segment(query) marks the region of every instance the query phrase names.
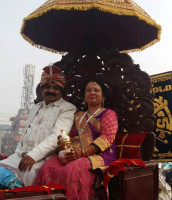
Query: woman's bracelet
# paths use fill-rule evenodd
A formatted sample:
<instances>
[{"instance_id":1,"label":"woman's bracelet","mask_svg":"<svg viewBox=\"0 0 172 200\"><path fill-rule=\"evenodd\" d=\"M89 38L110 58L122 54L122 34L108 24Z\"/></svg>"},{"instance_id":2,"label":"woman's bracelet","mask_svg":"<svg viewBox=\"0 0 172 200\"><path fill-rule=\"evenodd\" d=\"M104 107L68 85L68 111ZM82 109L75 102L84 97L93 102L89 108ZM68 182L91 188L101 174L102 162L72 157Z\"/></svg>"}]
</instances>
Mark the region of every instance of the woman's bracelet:
<instances>
[{"instance_id":1,"label":"woman's bracelet","mask_svg":"<svg viewBox=\"0 0 172 200\"><path fill-rule=\"evenodd\" d=\"M85 151L84 153L84 148L80 148L82 149L82 156L86 156L84 155Z\"/></svg>"},{"instance_id":2,"label":"woman's bracelet","mask_svg":"<svg viewBox=\"0 0 172 200\"><path fill-rule=\"evenodd\" d=\"M84 157L86 157L92 155L96 153L96 149L95 148L93 145L90 145L84 148L82 148L82 153Z\"/></svg>"}]
</instances>

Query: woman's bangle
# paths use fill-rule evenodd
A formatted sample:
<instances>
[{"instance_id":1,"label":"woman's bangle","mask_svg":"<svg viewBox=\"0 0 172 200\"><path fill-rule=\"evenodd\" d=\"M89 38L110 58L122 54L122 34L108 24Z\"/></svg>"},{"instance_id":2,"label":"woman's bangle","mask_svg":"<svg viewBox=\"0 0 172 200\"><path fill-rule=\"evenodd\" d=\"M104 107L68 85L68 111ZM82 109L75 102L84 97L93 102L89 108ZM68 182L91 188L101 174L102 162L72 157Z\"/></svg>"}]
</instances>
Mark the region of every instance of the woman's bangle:
<instances>
[{"instance_id":1,"label":"woman's bangle","mask_svg":"<svg viewBox=\"0 0 172 200\"><path fill-rule=\"evenodd\" d=\"M84 148L80 148L82 149L82 153L84 157Z\"/></svg>"}]
</instances>

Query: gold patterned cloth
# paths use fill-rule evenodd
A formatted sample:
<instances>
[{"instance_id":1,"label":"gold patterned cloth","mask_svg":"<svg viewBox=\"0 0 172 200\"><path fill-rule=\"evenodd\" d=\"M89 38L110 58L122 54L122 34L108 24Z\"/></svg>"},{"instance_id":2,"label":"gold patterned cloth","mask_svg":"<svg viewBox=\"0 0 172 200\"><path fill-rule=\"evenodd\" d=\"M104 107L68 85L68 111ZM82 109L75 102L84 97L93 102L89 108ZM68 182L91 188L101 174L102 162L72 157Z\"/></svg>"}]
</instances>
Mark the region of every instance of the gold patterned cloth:
<instances>
[{"instance_id":1,"label":"gold patterned cloth","mask_svg":"<svg viewBox=\"0 0 172 200\"><path fill-rule=\"evenodd\" d=\"M140 7L132 0L67 0L49 0L29 15L28 17L24 18L21 33L24 38L33 45L39 48L42 48L46 50L57 52L68 52L77 48L94 48L98 47L107 48L117 47L121 51L129 52L130 51L142 50L152 45L160 40L161 27Z\"/></svg>"},{"instance_id":2,"label":"gold patterned cloth","mask_svg":"<svg viewBox=\"0 0 172 200\"><path fill-rule=\"evenodd\" d=\"M76 134L79 138L79 142L75 145L78 145L83 149L91 144L93 144L99 148L101 152L102 153L95 154L88 156L89 159L93 170L98 168L105 169L109 164L115 160L116 160L116 153L115 144L114 142L116 134L118 127L118 120L116 114L113 110L109 109L106 109L99 114L95 117L91 118L91 119L88 124L87 121L89 117L88 113L83 119L81 123L80 124L80 119L81 119L84 113L80 112L76 113L75 118ZM84 130L82 134L79 134L80 130L84 127Z\"/></svg>"}]
</instances>

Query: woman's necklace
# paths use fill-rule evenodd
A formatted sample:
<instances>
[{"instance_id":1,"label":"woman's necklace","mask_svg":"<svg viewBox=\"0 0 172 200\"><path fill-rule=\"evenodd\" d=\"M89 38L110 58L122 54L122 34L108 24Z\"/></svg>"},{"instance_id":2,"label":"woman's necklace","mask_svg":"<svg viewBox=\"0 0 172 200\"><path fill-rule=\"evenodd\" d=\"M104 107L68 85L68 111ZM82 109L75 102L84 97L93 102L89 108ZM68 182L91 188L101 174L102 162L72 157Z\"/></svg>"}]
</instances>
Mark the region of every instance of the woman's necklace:
<instances>
[{"instance_id":1,"label":"woman's necklace","mask_svg":"<svg viewBox=\"0 0 172 200\"><path fill-rule=\"evenodd\" d=\"M91 119L91 118L95 116L101 108L101 107L97 109L87 120L82 128L80 126L82 121L88 112L88 110L83 114L79 122L78 131L79 134L82 134L84 131L88 123Z\"/></svg>"}]
</instances>

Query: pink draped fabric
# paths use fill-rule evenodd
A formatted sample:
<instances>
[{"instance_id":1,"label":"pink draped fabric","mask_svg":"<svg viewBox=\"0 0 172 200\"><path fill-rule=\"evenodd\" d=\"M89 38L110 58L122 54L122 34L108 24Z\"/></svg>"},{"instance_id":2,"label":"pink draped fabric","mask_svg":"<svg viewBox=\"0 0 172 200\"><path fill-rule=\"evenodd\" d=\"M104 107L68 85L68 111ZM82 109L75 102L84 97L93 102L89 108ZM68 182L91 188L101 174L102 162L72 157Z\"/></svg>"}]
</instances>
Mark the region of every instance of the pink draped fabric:
<instances>
[{"instance_id":1,"label":"pink draped fabric","mask_svg":"<svg viewBox=\"0 0 172 200\"><path fill-rule=\"evenodd\" d=\"M99 182L103 179L100 179L95 180L95 176L99 178L99 176L95 171L96 169L100 169L104 170L112 162L116 159L116 153L114 141L118 126L118 122L117 117L115 112L109 109L104 110L98 115L90 120L83 133L79 136L76 131L75 133L79 139L78 145L84 147L88 146L92 143L99 147L102 151L101 154L94 154L89 156L89 158L85 157L82 157L71 162L66 165L63 165L57 156L54 157L45 162L39 171L36 179L33 185L43 185L51 183L55 183L63 186L66 188L67 194L69 200L90 200L95 199L98 194L104 200L105 200L104 193L100 194L97 189L98 187L96 189L93 187L94 181ZM75 125L78 129L79 118L83 116L83 112L78 112L75 117ZM87 120L88 116L85 116L81 124L82 127ZM101 173L102 178L103 178L103 173ZM100 183L96 183L99 185L100 187Z\"/></svg>"},{"instance_id":2,"label":"pink draped fabric","mask_svg":"<svg viewBox=\"0 0 172 200\"><path fill-rule=\"evenodd\" d=\"M66 188L68 200L89 200L93 199L94 193L93 182L94 184L95 175L91 170L91 165L89 159L84 157L78 159L73 161L66 165L63 165L59 159L58 156L55 156L46 161L46 165L43 165L41 169L40 169L36 179L34 183L34 185L43 185L51 183L55 183L65 187Z\"/></svg>"}]
</instances>

